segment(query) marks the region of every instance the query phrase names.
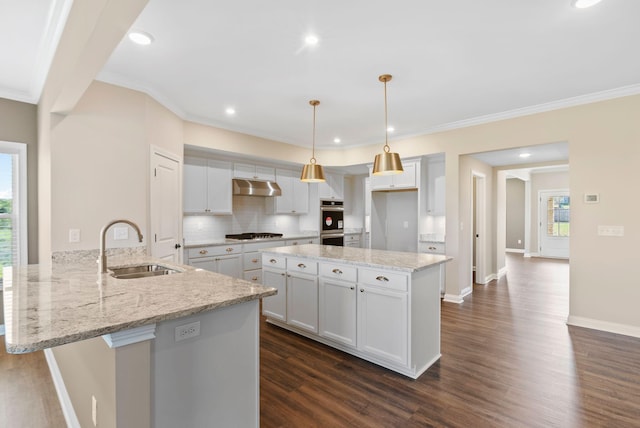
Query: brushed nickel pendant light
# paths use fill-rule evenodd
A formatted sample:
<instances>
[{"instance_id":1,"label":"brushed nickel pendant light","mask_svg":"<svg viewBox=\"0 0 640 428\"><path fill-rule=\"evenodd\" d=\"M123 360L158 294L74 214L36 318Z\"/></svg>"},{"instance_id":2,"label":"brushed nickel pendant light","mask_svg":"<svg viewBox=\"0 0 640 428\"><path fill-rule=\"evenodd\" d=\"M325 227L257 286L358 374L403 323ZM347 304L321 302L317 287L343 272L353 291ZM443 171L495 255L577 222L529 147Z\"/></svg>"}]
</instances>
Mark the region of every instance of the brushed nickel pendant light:
<instances>
[{"instance_id":1,"label":"brushed nickel pendant light","mask_svg":"<svg viewBox=\"0 0 640 428\"><path fill-rule=\"evenodd\" d=\"M384 106L385 114L385 144L382 153L375 156L374 164L372 173L375 175L386 175L399 174L403 172L402 164L398 153L391 152L388 142L387 106L387 92L386 88L387 82L391 80L392 76L388 74L379 76L379 80L384 83L384 92L385 102Z\"/></svg>"},{"instance_id":2,"label":"brushed nickel pendant light","mask_svg":"<svg viewBox=\"0 0 640 428\"><path fill-rule=\"evenodd\" d=\"M300 180L304 182L326 182L322 165L316 164L315 151L315 140L316 106L320 104L320 101L316 100L312 100L308 103L313 106L313 135L312 156L308 164L304 165L301 176Z\"/></svg>"}]
</instances>

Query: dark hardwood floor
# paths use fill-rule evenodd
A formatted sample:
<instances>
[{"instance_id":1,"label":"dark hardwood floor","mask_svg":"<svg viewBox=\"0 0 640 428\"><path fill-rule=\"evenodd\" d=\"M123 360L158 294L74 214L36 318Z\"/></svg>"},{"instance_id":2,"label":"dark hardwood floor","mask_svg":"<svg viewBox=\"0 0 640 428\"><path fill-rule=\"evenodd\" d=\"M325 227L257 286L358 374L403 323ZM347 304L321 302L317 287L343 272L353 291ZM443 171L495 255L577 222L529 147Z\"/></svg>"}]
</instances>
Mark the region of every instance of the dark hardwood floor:
<instances>
[{"instance_id":1,"label":"dark hardwood floor","mask_svg":"<svg viewBox=\"0 0 640 428\"><path fill-rule=\"evenodd\" d=\"M507 257L508 275L487 285L477 285L462 305L442 303L442 358L416 381L265 323L261 327L261 424L262 428L281 427L580 427L640 427L640 339L567 326L569 266L567 262L544 259L525 259L511 253ZM64 427L64 422L43 354L5 355L3 339L0 351L0 427Z\"/></svg>"},{"instance_id":2,"label":"dark hardwood floor","mask_svg":"<svg viewBox=\"0 0 640 428\"><path fill-rule=\"evenodd\" d=\"M442 358L416 381L267 324L262 324L261 383L261 427L422 427L433 426L470 427L640 427L640 339L567 326L569 265L566 261L543 259L524 259L521 255L507 254L507 276L486 285L477 285L462 305L442 303Z\"/></svg>"}]
</instances>

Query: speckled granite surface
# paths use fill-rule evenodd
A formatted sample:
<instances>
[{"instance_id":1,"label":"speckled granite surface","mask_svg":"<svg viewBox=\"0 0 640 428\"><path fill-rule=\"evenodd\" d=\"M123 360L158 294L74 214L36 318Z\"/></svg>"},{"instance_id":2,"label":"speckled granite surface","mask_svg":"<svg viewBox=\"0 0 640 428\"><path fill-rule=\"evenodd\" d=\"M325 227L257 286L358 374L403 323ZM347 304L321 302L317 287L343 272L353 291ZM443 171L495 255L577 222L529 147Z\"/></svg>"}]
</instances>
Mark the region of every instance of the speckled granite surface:
<instances>
[{"instance_id":1,"label":"speckled granite surface","mask_svg":"<svg viewBox=\"0 0 640 428\"><path fill-rule=\"evenodd\" d=\"M420 253L399 252L348 247L307 244L303 245L261 249L262 253L276 254L351 264L362 267L368 267L383 268L406 272L415 272L451 260L449 256Z\"/></svg>"},{"instance_id":2,"label":"speckled granite surface","mask_svg":"<svg viewBox=\"0 0 640 428\"><path fill-rule=\"evenodd\" d=\"M148 278L128 279L116 279L108 274L99 274L95 260L81 263L56 263L24 266L5 271L4 284L4 303L7 351L11 353L25 353L112 333L136 327L204 312L276 294L275 289L255 285L246 281L186 266L169 264L149 257L124 256L109 258L108 267L114 267L139 264L146 262L155 262L184 272Z\"/></svg>"}]
</instances>

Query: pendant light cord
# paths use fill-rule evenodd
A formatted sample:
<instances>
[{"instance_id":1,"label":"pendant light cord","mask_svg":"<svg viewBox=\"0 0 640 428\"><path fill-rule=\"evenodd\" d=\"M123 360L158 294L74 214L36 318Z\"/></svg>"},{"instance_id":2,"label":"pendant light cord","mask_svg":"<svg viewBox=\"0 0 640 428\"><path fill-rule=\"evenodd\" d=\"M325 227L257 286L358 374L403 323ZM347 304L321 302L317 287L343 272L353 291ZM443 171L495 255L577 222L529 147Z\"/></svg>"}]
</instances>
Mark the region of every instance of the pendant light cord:
<instances>
[{"instance_id":1,"label":"pendant light cord","mask_svg":"<svg viewBox=\"0 0 640 428\"><path fill-rule=\"evenodd\" d=\"M384 99L385 121L385 142L384 151L388 153L389 151L390 153L390 148L388 144L388 131L387 110L387 81L385 78L384 85Z\"/></svg>"},{"instance_id":2,"label":"pendant light cord","mask_svg":"<svg viewBox=\"0 0 640 428\"><path fill-rule=\"evenodd\" d=\"M312 100L308 103L313 106L313 124L312 145L312 157L310 160L310 164L314 164L316 163L315 152L315 145L316 123L316 107L320 102L317 100Z\"/></svg>"}]
</instances>

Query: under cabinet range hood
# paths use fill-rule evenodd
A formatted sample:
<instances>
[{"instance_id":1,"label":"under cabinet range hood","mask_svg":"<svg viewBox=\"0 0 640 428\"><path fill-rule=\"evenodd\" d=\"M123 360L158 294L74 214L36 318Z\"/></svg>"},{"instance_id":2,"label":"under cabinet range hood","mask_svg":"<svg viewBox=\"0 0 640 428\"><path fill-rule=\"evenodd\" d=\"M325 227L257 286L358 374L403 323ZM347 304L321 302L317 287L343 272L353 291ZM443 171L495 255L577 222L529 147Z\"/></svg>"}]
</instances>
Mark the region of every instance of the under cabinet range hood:
<instances>
[{"instance_id":1,"label":"under cabinet range hood","mask_svg":"<svg viewBox=\"0 0 640 428\"><path fill-rule=\"evenodd\" d=\"M281 189L276 182L244 179L233 179L233 195L258 196L281 196Z\"/></svg>"}]
</instances>

